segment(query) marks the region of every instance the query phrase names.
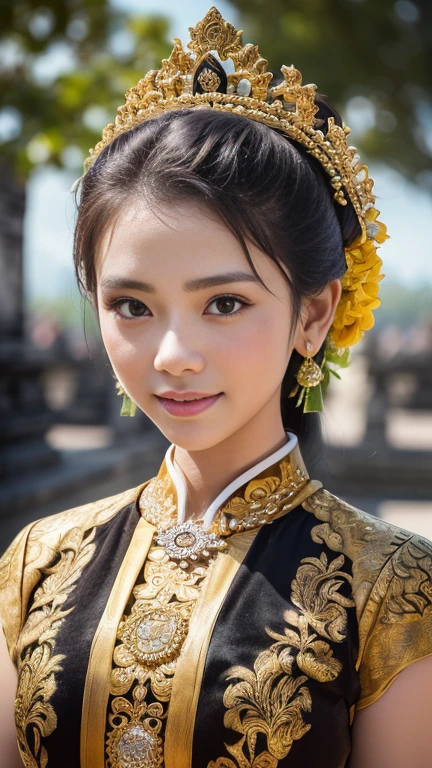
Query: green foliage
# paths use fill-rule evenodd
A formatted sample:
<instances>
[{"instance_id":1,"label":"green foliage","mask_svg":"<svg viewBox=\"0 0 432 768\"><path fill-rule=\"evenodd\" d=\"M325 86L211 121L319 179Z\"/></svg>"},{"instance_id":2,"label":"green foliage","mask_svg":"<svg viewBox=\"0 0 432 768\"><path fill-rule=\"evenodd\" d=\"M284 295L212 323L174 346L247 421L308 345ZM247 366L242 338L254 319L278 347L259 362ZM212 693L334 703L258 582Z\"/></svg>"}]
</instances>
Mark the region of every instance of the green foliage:
<instances>
[{"instance_id":1,"label":"green foliage","mask_svg":"<svg viewBox=\"0 0 432 768\"><path fill-rule=\"evenodd\" d=\"M432 3L420 3L415 0L289 0L231 0L240 11L245 41L255 41L277 77L281 63L293 64L303 72L303 83L318 80L318 91L327 95L331 103L344 115L350 98L362 96L375 112L376 123L360 136L353 135L352 141L370 158L378 158L394 167L411 179L421 178L426 184L432 174L424 173L430 165L431 153L425 133L427 110L431 110L432 46ZM112 8L107 0L75 0L69 4L54 0L6 0L2 7L1 45L6 44L12 63L1 68L0 102L20 120L21 126L16 135L0 147L0 152L11 156L24 179L35 164L50 163L60 167L71 162L65 151L72 145L78 172L82 160L98 140L105 123L112 121L127 89L171 52L172 41L168 39L168 21L162 16L130 16ZM72 65L65 74L40 77L40 64L56 51L68 55ZM130 41L123 51L114 45L120 34Z\"/></svg>"},{"instance_id":2,"label":"green foliage","mask_svg":"<svg viewBox=\"0 0 432 768\"><path fill-rule=\"evenodd\" d=\"M404 286L400 283L383 281L381 285L379 294L382 304L375 313L375 326L377 331L386 326L391 324L403 329L407 328L420 322L432 322L432 283L426 283L417 287Z\"/></svg>"},{"instance_id":3,"label":"green foliage","mask_svg":"<svg viewBox=\"0 0 432 768\"><path fill-rule=\"evenodd\" d=\"M99 323L95 312L89 303L85 301L80 295L77 287L73 284L72 295L64 295L57 298L41 298L33 300L28 307L29 318L46 315L52 318L65 330L80 330L85 327L87 337L100 337Z\"/></svg>"},{"instance_id":4,"label":"green foliage","mask_svg":"<svg viewBox=\"0 0 432 768\"><path fill-rule=\"evenodd\" d=\"M328 338L322 365L322 370L324 377L321 383L321 387L322 395L325 395L331 380L331 374L338 379L342 378L337 372L337 368L346 368L350 363L351 352L350 348L346 348L342 355L340 354L341 350L334 346Z\"/></svg>"},{"instance_id":5,"label":"green foliage","mask_svg":"<svg viewBox=\"0 0 432 768\"><path fill-rule=\"evenodd\" d=\"M81 164L89 149L100 139L102 128L114 119L117 107L124 102L124 93L151 68L159 66L161 59L169 55L172 45L167 39L169 22L163 17L131 17L112 9L107 0L76 0L72 3L60 3L56 0L38 2L34 0L8 0L6 7L2 7L2 21L0 43L9 54L9 65L1 65L0 97L2 105L19 120L21 126L14 136L0 146L0 154L13 161L19 176L24 180L34 166L47 163L61 167L72 164L65 151L69 146L74 146L74 171L81 172ZM55 74L57 58L67 56L70 64L67 72ZM128 38L122 52L114 45L119 33ZM49 70L50 56L54 58L52 76ZM40 67L45 61L45 70L42 76Z\"/></svg>"},{"instance_id":6,"label":"green foliage","mask_svg":"<svg viewBox=\"0 0 432 768\"><path fill-rule=\"evenodd\" d=\"M303 84L316 83L318 92L325 94L330 102L344 117L347 103L353 97L363 97L375 113L375 123L360 137L352 134L351 141L370 158L376 158L392 166L412 180L430 181L432 174L421 173L431 168L432 151L425 132L430 130L432 103L432 3L410 0L290 0L232 0L233 5L240 11L245 39L257 42L262 55L269 59L269 67L276 77L282 64L292 64L302 72Z\"/></svg>"}]
</instances>

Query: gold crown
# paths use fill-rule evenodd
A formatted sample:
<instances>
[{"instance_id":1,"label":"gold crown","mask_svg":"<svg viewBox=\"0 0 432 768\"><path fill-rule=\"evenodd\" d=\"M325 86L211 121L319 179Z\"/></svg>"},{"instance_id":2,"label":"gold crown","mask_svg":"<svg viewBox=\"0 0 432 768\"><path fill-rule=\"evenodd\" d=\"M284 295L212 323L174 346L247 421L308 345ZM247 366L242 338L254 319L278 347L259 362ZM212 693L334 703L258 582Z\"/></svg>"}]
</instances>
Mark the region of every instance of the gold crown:
<instances>
[{"instance_id":1,"label":"gold crown","mask_svg":"<svg viewBox=\"0 0 432 768\"><path fill-rule=\"evenodd\" d=\"M267 60L261 57L257 45L250 44L242 45L242 32L225 20L213 5L202 21L189 30L191 39L184 50L180 38L174 38L175 45L168 59L163 59L159 70L151 70L125 94L126 103L118 108L115 122L105 126L101 139L84 162L85 174L104 148L120 134L155 116L170 110L196 107L223 110L249 118L281 130L299 143L320 162L327 173L334 192L333 197L338 204L345 205L351 200L361 226L361 235L345 251L348 269L342 280L343 291L328 341L341 351L358 341L374 322L371 310L379 306L377 283L385 276L380 274L381 259L377 256L374 241L381 244L387 237L385 225L377 221L378 211L374 208L373 181L368 175L368 167L361 163L356 147L347 145L348 125L338 126L333 117L328 117L328 129L325 134L319 127L323 122L314 116L318 112L316 84L302 85L302 74L293 66L281 66L282 82L269 88L273 74L267 70ZM221 61L232 60L235 72L227 74L213 52L217 53Z\"/></svg>"}]
</instances>

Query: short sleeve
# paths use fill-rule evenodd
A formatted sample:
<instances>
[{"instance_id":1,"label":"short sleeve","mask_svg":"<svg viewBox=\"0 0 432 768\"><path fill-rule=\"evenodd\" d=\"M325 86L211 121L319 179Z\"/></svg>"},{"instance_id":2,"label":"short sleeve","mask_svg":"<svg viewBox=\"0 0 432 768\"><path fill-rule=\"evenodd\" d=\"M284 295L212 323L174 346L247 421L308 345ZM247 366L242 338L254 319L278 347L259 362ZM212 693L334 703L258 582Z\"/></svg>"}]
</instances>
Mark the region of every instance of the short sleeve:
<instances>
[{"instance_id":1,"label":"short sleeve","mask_svg":"<svg viewBox=\"0 0 432 768\"><path fill-rule=\"evenodd\" d=\"M16 664L16 647L24 616L23 593L23 585L28 537L33 524L30 524L21 530L0 559L0 616L2 627L12 661Z\"/></svg>"},{"instance_id":2,"label":"short sleeve","mask_svg":"<svg viewBox=\"0 0 432 768\"><path fill-rule=\"evenodd\" d=\"M360 659L358 669L360 677L361 695L355 709L361 709L375 702L389 687L399 673L412 663L432 654L432 542L415 534L398 548L383 567L374 585L359 623Z\"/></svg>"}]
</instances>

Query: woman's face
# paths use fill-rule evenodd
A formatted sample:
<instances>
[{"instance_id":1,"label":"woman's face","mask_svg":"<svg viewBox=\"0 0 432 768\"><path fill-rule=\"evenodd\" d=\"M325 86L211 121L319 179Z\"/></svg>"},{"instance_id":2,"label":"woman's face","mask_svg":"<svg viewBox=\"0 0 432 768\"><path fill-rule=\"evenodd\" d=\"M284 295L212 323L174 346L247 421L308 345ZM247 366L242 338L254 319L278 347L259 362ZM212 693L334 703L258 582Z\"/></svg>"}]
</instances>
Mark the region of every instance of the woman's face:
<instances>
[{"instance_id":1,"label":"woman's face","mask_svg":"<svg viewBox=\"0 0 432 768\"><path fill-rule=\"evenodd\" d=\"M257 271L270 292L257 281L237 239L220 221L197 204L180 204L154 212L145 206L123 213L99 245L96 262L98 311L103 340L115 373L130 397L157 426L169 441L188 450L202 450L216 445L244 427L265 409L269 418L280 418L280 392L282 380L293 348L289 341L291 326L291 303L288 285L275 264L255 246L250 245L250 253ZM218 396L211 406L200 412L181 415L172 410L186 407L163 403L158 396L169 391L186 398L188 392Z\"/></svg>"}]
</instances>

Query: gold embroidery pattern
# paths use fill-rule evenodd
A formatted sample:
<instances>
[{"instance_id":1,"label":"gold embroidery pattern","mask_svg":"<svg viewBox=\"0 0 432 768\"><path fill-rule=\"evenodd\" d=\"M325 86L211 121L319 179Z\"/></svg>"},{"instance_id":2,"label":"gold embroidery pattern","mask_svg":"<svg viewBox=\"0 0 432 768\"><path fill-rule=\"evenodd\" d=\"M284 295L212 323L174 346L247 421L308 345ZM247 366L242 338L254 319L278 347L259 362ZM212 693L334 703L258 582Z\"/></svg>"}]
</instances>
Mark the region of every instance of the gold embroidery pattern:
<instances>
[{"instance_id":1,"label":"gold embroidery pattern","mask_svg":"<svg viewBox=\"0 0 432 768\"><path fill-rule=\"evenodd\" d=\"M114 665L111 676L110 693L114 698L111 702L111 710L108 717L109 729L107 736L107 766L114 768L125 768L138 765L142 768L158 768L163 765L163 732L170 700L177 659L188 631L191 614L199 596L202 584L215 560L214 554L203 564L191 564L187 569L172 561L166 551L154 543L150 549L144 567L144 583L136 586L133 591L134 603L129 614L124 616L118 627L116 645L113 656ZM131 700L125 697L128 693Z\"/></svg>"},{"instance_id":2,"label":"gold embroidery pattern","mask_svg":"<svg viewBox=\"0 0 432 768\"><path fill-rule=\"evenodd\" d=\"M64 511L29 524L19 532L0 560L0 604L3 629L12 661L17 667L16 646L24 618L28 612L29 601L40 579L40 573L53 562L53 553L58 550L59 543L67 531L76 528L86 531L106 523L128 504L135 503L147 482L137 487L106 498Z\"/></svg>"},{"instance_id":3,"label":"gold embroidery pattern","mask_svg":"<svg viewBox=\"0 0 432 768\"><path fill-rule=\"evenodd\" d=\"M357 617L362 615L372 587L383 567L401 545L411 537L411 533L395 527L356 508L324 489L320 489L307 498L303 505L306 510L313 513L323 523L314 527L311 532L312 541L326 544L331 550L344 553L353 563L353 594L356 601Z\"/></svg>"},{"instance_id":4,"label":"gold embroidery pattern","mask_svg":"<svg viewBox=\"0 0 432 768\"><path fill-rule=\"evenodd\" d=\"M172 481L168 474L164 477L158 477L152 478L141 494L139 500L139 505L141 513L146 520L160 530L169 528L177 523L177 508L172 490Z\"/></svg>"},{"instance_id":5,"label":"gold embroidery pattern","mask_svg":"<svg viewBox=\"0 0 432 768\"><path fill-rule=\"evenodd\" d=\"M282 460L279 464L281 478L273 476L251 480L248 484L243 496L235 496L224 506L216 516L211 530L221 536L226 536L263 525L270 522L292 506L293 497L307 484L309 477L299 466L295 466L288 461Z\"/></svg>"},{"instance_id":6,"label":"gold embroidery pattern","mask_svg":"<svg viewBox=\"0 0 432 768\"><path fill-rule=\"evenodd\" d=\"M360 709L373 703L385 692L397 674L414 661L432 654L432 542L410 532L391 525L352 506L324 489L320 489L304 502L304 507L323 522L313 528L311 534L314 541L325 542L330 549L337 552L343 551L352 561L353 579L353 594L356 604L359 633L359 651L356 666L360 677L361 697L355 708Z\"/></svg>"},{"instance_id":7,"label":"gold embroidery pattern","mask_svg":"<svg viewBox=\"0 0 432 768\"><path fill-rule=\"evenodd\" d=\"M392 568L391 590L386 592L386 598L383 604L380 619L383 624L390 624L397 623L403 620L405 616L423 616L426 611L431 609L432 603L432 547L431 542L416 536L409 540L393 557L391 562ZM432 641L429 649L432 651Z\"/></svg>"},{"instance_id":8,"label":"gold embroidery pattern","mask_svg":"<svg viewBox=\"0 0 432 768\"><path fill-rule=\"evenodd\" d=\"M192 521L178 525L175 488L164 462L157 477L153 478L144 489L138 501L142 516L157 529L144 566L144 583L135 587L132 594L133 606L126 610L117 632L110 686L111 703L109 707L106 751L108 768L120 768L135 765L157 768L163 763L163 738L168 709L170 699L177 660L188 632L190 619L204 579L219 550L227 547L226 542L218 539L268 523L295 506L299 493L309 491L309 479L299 454L277 464L281 475L258 478L247 484L243 496L235 496L218 512L211 530L203 533Z\"/></svg>"},{"instance_id":9,"label":"gold embroidery pattern","mask_svg":"<svg viewBox=\"0 0 432 768\"><path fill-rule=\"evenodd\" d=\"M35 592L34 599L18 641L17 649L18 685L15 706L15 717L18 743L23 764L28 768L45 768L48 763L48 755L45 747L41 745L41 738L45 738L53 732L57 724L57 717L49 700L57 689L55 673L61 670L60 662L66 657L58 654L54 655L55 639L65 618L75 607L63 611L62 607L73 590L86 564L91 560L95 547L93 542L95 527L85 538L82 530L76 528L67 532L60 540L57 551L54 552L55 560L51 566L42 569L41 573L45 578ZM32 735L32 745L28 741L29 731Z\"/></svg>"},{"instance_id":10,"label":"gold embroidery pattern","mask_svg":"<svg viewBox=\"0 0 432 768\"><path fill-rule=\"evenodd\" d=\"M255 662L253 671L241 666L231 667L226 679L239 681L226 688L223 701L227 709L223 724L241 734L241 739L234 745L226 745L226 749L234 759L223 757L209 763L207 768L276 768L280 760L287 756L294 741L302 738L312 726L304 722L302 713L311 711L312 699L306 684L309 678L321 682L334 681L340 673L342 666L327 641L342 642L346 636L347 615L346 608L354 606L354 600L339 593L339 589L344 580L351 585L352 577L341 569L345 558L342 554L329 564L324 552L319 558L303 558L292 583L291 600L298 610L288 610L283 614L287 625L281 635L266 627L268 635L278 641L259 654ZM268 748L256 755L257 734L264 734ZM296 676L293 668L294 662L303 674Z\"/></svg>"},{"instance_id":11,"label":"gold embroidery pattern","mask_svg":"<svg viewBox=\"0 0 432 768\"><path fill-rule=\"evenodd\" d=\"M359 626L359 634L363 640L364 650L359 667L361 690L361 698L357 705L359 709L376 701L387 689L399 673L411 663L432 654L432 543L418 536L413 536L397 550L381 573L372 591Z\"/></svg>"},{"instance_id":12,"label":"gold embroidery pattern","mask_svg":"<svg viewBox=\"0 0 432 768\"><path fill-rule=\"evenodd\" d=\"M25 538L30 526L27 526L15 537L4 554L0 559L0 590L3 590L7 585L11 578L14 558L22 542Z\"/></svg>"}]
</instances>

